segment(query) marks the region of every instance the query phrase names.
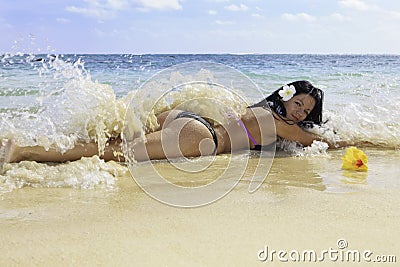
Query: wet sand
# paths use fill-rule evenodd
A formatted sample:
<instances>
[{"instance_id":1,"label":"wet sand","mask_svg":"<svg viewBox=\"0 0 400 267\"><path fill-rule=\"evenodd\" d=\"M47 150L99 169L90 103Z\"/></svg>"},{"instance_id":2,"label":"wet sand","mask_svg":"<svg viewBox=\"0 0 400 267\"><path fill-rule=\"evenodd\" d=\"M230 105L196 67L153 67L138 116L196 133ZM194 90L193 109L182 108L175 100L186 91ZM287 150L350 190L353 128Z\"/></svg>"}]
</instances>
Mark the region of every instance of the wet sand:
<instances>
[{"instance_id":1,"label":"wet sand","mask_svg":"<svg viewBox=\"0 0 400 267\"><path fill-rule=\"evenodd\" d=\"M368 173L344 173L340 168L341 151L329 152L329 157L276 157L269 175L259 190L252 194L248 193L249 182L246 178L229 194L215 203L199 208L176 208L162 204L146 195L127 174L119 178L114 190L100 189L85 190L69 188L37 188L25 187L2 195L0 203L0 245L2 251L0 266L94 266L263 266L267 265L286 266L292 262L281 262L277 259L261 262L256 254L267 246L271 250L314 250L318 252L331 248L338 249L337 239L345 239L348 245L347 249L373 252L372 258L376 255L397 255L397 263L385 263L384 266L396 266L400 259L400 232L398 226L400 222L400 180L398 176L400 153L396 151L365 150L370 159L370 169ZM333 266L336 262L326 259L317 266ZM340 263L345 265L364 266L366 262L356 263ZM302 262L296 266L305 266ZM378 266L372 262L369 266Z\"/></svg>"}]
</instances>

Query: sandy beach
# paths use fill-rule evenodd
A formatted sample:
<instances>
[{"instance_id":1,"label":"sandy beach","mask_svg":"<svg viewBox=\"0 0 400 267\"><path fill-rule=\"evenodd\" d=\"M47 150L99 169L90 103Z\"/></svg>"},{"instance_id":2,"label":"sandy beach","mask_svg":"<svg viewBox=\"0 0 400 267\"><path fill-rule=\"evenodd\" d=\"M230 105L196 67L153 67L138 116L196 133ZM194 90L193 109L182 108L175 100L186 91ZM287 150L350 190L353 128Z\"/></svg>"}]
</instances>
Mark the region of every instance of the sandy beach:
<instances>
[{"instance_id":1,"label":"sandy beach","mask_svg":"<svg viewBox=\"0 0 400 267\"><path fill-rule=\"evenodd\" d=\"M397 164L400 158L400 152L393 150L365 149L370 159L370 170L366 173L345 173L340 169L342 150L330 151L327 156L311 157L298 157L282 156L275 159L269 175L259 190L252 194L248 193L249 178L245 177L227 196L212 204L198 208L177 208L165 205L151 198L140 189L128 173L120 177L113 189L36 188L24 187L2 195L0 203L0 245L2 252L0 259L1 266L161 266L285 266L292 264L304 267L304 263L294 262L286 255L287 262L282 262L277 256L261 261L259 257L266 256L260 250L291 251L315 250L318 256L322 250L335 249L339 251L356 250L362 252L368 249L374 253L369 258L375 260L378 255L395 255L397 263L381 263L385 266L397 266L399 259L400 241L399 223L400 183ZM323 261L308 263L320 266L332 266L338 262L346 266L366 266L362 258L360 263L335 261L326 256ZM338 249L338 241L347 243L346 248ZM377 262L369 262L368 266L379 266Z\"/></svg>"}]
</instances>

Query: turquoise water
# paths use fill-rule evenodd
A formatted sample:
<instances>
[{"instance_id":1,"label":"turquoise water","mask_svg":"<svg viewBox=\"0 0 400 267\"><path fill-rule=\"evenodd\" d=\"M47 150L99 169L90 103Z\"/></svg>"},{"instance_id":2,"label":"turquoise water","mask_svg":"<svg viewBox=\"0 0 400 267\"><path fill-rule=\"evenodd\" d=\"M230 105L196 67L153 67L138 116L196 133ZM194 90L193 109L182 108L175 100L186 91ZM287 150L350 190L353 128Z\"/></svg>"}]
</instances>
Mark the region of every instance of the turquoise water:
<instances>
[{"instance_id":1,"label":"turquoise water","mask_svg":"<svg viewBox=\"0 0 400 267\"><path fill-rule=\"evenodd\" d=\"M267 92L286 82L299 79L307 79L315 83L324 85L331 91L339 91L343 89L342 94L364 86L367 90L376 87L390 87L399 91L400 56L394 55L116 55L112 55L60 55L59 58L66 62L76 63L79 59L83 64L86 70L91 73L92 77L102 83L108 83L112 85L117 95L122 95L138 86L142 82L158 71L177 64L194 61L208 61L220 63L234 68L246 74ZM50 81L44 78L47 70L45 64L53 58L47 55L2 55L0 59L0 71L2 94L4 89L14 90L16 85L26 89L33 89L39 87L39 83ZM30 83L34 80L37 82L36 86ZM41 77L36 76L41 72Z\"/></svg>"},{"instance_id":2,"label":"turquoise water","mask_svg":"<svg viewBox=\"0 0 400 267\"><path fill-rule=\"evenodd\" d=\"M284 83L300 79L307 79L327 89L327 93L351 93L358 90L365 89L363 93L376 89L391 89L399 93L400 71L400 56L394 55L263 55L116 55L58 55L65 62L82 64L85 70L90 73L94 80L112 85L117 95L121 96L136 88L144 81L159 71L174 65L194 61L208 61L220 63L234 68L246 74L260 86L267 93ZM18 89L23 89L30 93L36 90L42 91L48 89L42 87L56 81L50 77L45 77L51 72L47 63L52 60L53 56L43 55L4 55L0 57L1 96L9 89L9 93Z\"/></svg>"}]
</instances>

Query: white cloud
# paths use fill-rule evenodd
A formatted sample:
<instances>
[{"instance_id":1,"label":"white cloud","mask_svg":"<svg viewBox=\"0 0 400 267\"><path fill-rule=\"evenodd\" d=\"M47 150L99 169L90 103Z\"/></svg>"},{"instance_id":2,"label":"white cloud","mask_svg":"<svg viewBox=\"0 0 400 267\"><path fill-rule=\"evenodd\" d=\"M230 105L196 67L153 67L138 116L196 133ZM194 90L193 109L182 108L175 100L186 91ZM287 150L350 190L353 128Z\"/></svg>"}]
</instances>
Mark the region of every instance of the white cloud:
<instances>
[{"instance_id":1,"label":"white cloud","mask_svg":"<svg viewBox=\"0 0 400 267\"><path fill-rule=\"evenodd\" d=\"M70 22L70 20L65 18L57 18L56 20L58 23L65 24Z\"/></svg>"},{"instance_id":2,"label":"white cloud","mask_svg":"<svg viewBox=\"0 0 400 267\"><path fill-rule=\"evenodd\" d=\"M342 7L354 9L362 11L365 11L371 8L371 7L366 4L366 3L361 0L340 0L339 3Z\"/></svg>"},{"instance_id":3,"label":"white cloud","mask_svg":"<svg viewBox=\"0 0 400 267\"><path fill-rule=\"evenodd\" d=\"M108 10L103 7L93 6L85 7L67 6L65 9L70 12L80 14L89 17L95 17L95 18L103 20L104 19L108 19L114 17L115 13L113 10L108 9Z\"/></svg>"},{"instance_id":4,"label":"white cloud","mask_svg":"<svg viewBox=\"0 0 400 267\"><path fill-rule=\"evenodd\" d=\"M181 10L182 8L181 2L185 0L84 0L85 6L81 7L75 6L68 6L64 9L70 12L79 14L90 17L94 17L101 20L106 20L112 18L114 18L117 13L124 10L128 10L131 8L135 8L142 11L148 11L153 9L162 10Z\"/></svg>"},{"instance_id":5,"label":"white cloud","mask_svg":"<svg viewBox=\"0 0 400 267\"><path fill-rule=\"evenodd\" d=\"M394 11L389 11L388 14L391 18L398 19L400 19L400 12Z\"/></svg>"},{"instance_id":6,"label":"white cloud","mask_svg":"<svg viewBox=\"0 0 400 267\"><path fill-rule=\"evenodd\" d=\"M129 5L129 1L127 0L107 0L107 5L111 8L115 10L122 10L128 7Z\"/></svg>"},{"instance_id":7,"label":"white cloud","mask_svg":"<svg viewBox=\"0 0 400 267\"><path fill-rule=\"evenodd\" d=\"M281 18L288 21L301 21L312 22L316 21L316 19L315 17L310 15L306 13L302 13L294 14L285 13L283 14L282 14Z\"/></svg>"},{"instance_id":8,"label":"white cloud","mask_svg":"<svg viewBox=\"0 0 400 267\"><path fill-rule=\"evenodd\" d=\"M236 24L232 21L226 21L216 20L215 23L219 25L231 25Z\"/></svg>"},{"instance_id":9,"label":"white cloud","mask_svg":"<svg viewBox=\"0 0 400 267\"><path fill-rule=\"evenodd\" d=\"M139 8L143 8L148 10L151 9L165 10L170 9L175 10L179 10L183 9L181 4L182 0L136 0L132 2L135 2L138 6L139 4Z\"/></svg>"},{"instance_id":10,"label":"white cloud","mask_svg":"<svg viewBox=\"0 0 400 267\"><path fill-rule=\"evenodd\" d=\"M352 19L339 13L334 13L329 16L329 17L337 21L341 22L345 21L349 21Z\"/></svg>"},{"instance_id":11,"label":"white cloud","mask_svg":"<svg viewBox=\"0 0 400 267\"><path fill-rule=\"evenodd\" d=\"M217 13L217 11L215 10L209 10L208 13L210 15L216 15Z\"/></svg>"},{"instance_id":12,"label":"white cloud","mask_svg":"<svg viewBox=\"0 0 400 267\"><path fill-rule=\"evenodd\" d=\"M251 16L255 18L264 18L264 16L260 14L256 13L253 13Z\"/></svg>"},{"instance_id":13,"label":"white cloud","mask_svg":"<svg viewBox=\"0 0 400 267\"><path fill-rule=\"evenodd\" d=\"M338 3L343 7L353 9L359 11L366 11L371 12L371 15L375 14L375 15L379 16L383 19L396 19L394 20L400 19L400 12L392 9L387 8L389 7L384 8L381 6L376 5L372 4L367 4L361 0L342 0Z\"/></svg>"},{"instance_id":14,"label":"white cloud","mask_svg":"<svg viewBox=\"0 0 400 267\"><path fill-rule=\"evenodd\" d=\"M232 11L244 11L248 10L248 7L246 5L242 4L238 5L232 4L233 5L225 6L226 11L227 10Z\"/></svg>"}]
</instances>

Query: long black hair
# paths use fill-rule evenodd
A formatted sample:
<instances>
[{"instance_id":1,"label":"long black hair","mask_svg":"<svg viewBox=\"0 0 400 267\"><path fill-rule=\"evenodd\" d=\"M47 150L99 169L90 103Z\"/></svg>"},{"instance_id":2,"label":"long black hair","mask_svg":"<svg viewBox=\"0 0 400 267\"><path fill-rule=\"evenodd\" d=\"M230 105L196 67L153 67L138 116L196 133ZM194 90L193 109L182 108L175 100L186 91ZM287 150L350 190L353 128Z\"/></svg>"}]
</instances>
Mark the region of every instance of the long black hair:
<instances>
[{"instance_id":1,"label":"long black hair","mask_svg":"<svg viewBox=\"0 0 400 267\"><path fill-rule=\"evenodd\" d=\"M315 100L315 106L303 121L297 123L302 127L312 127L314 124L321 125L322 121L322 114L323 102L324 94L322 90L313 86L310 82L306 81L297 81L287 84L289 86L293 85L296 90L294 96L301 94L306 94L312 96ZM266 98L259 102L249 107L251 108L256 107L270 108L273 110L280 116L286 117L286 110L283 103L282 98L278 92L284 87L282 86ZM284 119L288 123L292 122L290 120Z\"/></svg>"}]
</instances>

